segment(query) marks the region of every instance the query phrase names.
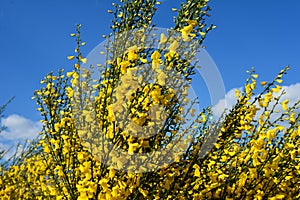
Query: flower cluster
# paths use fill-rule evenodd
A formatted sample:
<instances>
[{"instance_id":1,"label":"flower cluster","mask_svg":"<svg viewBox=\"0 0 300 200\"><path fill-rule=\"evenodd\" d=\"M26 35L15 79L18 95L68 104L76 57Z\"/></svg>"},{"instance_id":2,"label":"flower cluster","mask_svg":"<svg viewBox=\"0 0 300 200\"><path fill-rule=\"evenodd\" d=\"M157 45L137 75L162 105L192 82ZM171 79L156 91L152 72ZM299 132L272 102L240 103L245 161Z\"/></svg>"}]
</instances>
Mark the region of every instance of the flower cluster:
<instances>
[{"instance_id":1,"label":"flower cluster","mask_svg":"<svg viewBox=\"0 0 300 200\"><path fill-rule=\"evenodd\" d=\"M2 199L166 199L296 199L300 198L300 161L300 130L298 106L300 101L291 106L287 99L283 99L282 76L287 73L288 67L279 72L278 76L271 82L261 82L261 91L256 95L258 75L250 70L243 91L236 90L236 104L216 122L213 120L211 108L207 108L200 111L194 108L196 101L188 96L189 84L194 73L192 61L195 52L213 26L205 26L205 19L210 9L207 5L207 0L187 0L178 11L174 29L179 33L161 34L157 49L139 47L133 44L141 44L151 38L146 31L153 28L152 18L160 2L153 0L121 0L121 4L114 3L115 11L108 11L115 15L112 29L119 43L109 43L107 47L107 61L105 65L83 67L88 61L81 53L81 49L85 44L80 37L80 25L77 26L77 32L70 35L76 38L76 55L67 56L69 60L77 60L71 72L60 70L58 75L48 74L40 83L44 86L34 93L42 117L43 129L36 141L21 153L18 159L0 168L0 195ZM216 141L211 149L203 155L202 146L215 137ZM92 73L101 68L100 79L93 80ZM126 31L143 27L130 36ZM146 37L134 37L139 33Z\"/></svg>"}]
</instances>

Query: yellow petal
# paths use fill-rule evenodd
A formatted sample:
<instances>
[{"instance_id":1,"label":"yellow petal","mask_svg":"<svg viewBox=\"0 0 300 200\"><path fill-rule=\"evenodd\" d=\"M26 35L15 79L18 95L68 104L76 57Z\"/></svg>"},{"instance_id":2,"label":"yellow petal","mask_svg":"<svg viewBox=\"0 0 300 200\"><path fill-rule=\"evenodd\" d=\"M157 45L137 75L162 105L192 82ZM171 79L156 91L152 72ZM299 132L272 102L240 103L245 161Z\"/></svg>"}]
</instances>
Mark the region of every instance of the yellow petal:
<instances>
[{"instance_id":1,"label":"yellow petal","mask_svg":"<svg viewBox=\"0 0 300 200\"><path fill-rule=\"evenodd\" d=\"M194 164L192 168L196 169L200 169L200 167L196 164Z\"/></svg>"},{"instance_id":2,"label":"yellow petal","mask_svg":"<svg viewBox=\"0 0 300 200\"><path fill-rule=\"evenodd\" d=\"M74 66L74 68L79 69L80 69L80 65L76 63Z\"/></svg>"},{"instance_id":3,"label":"yellow petal","mask_svg":"<svg viewBox=\"0 0 300 200\"><path fill-rule=\"evenodd\" d=\"M167 40L167 38L164 33L162 33L160 39L160 43L162 44L166 42Z\"/></svg>"},{"instance_id":4,"label":"yellow petal","mask_svg":"<svg viewBox=\"0 0 300 200\"><path fill-rule=\"evenodd\" d=\"M187 22L188 24L193 26L194 28L197 24L197 21L195 20L188 20Z\"/></svg>"},{"instance_id":5,"label":"yellow petal","mask_svg":"<svg viewBox=\"0 0 300 200\"><path fill-rule=\"evenodd\" d=\"M69 56L67 57L69 61L70 60L71 60L75 58L75 56Z\"/></svg>"},{"instance_id":6,"label":"yellow petal","mask_svg":"<svg viewBox=\"0 0 300 200\"><path fill-rule=\"evenodd\" d=\"M74 71L70 72L67 72L66 76L67 74L67 77L71 77L74 73Z\"/></svg>"},{"instance_id":7,"label":"yellow petal","mask_svg":"<svg viewBox=\"0 0 300 200\"><path fill-rule=\"evenodd\" d=\"M87 61L87 59L86 58L81 58L83 59L80 59L82 63L83 61L84 65Z\"/></svg>"},{"instance_id":8,"label":"yellow petal","mask_svg":"<svg viewBox=\"0 0 300 200\"><path fill-rule=\"evenodd\" d=\"M261 84L259 85L263 86L267 84L267 82L265 81L263 81L259 83Z\"/></svg>"},{"instance_id":9,"label":"yellow petal","mask_svg":"<svg viewBox=\"0 0 300 200\"><path fill-rule=\"evenodd\" d=\"M157 51L153 52L153 54L151 56L152 61L153 60L157 60L161 58L161 54Z\"/></svg>"},{"instance_id":10,"label":"yellow petal","mask_svg":"<svg viewBox=\"0 0 300 200\"><path fill-rule=\"evenodd\" d=\"M276 93L278 93L280 91L281 87L282 86L276 85L276 88L272 88L272 91Z\"/></svg>"},{"instance_id":11,"label":"yellow petal","mask_svg":"<svg viewBox=\"0 0 300 200\"><path fill-rule=\"evenodd\" d=\"M118 15L118 17L122 18L123 16L123 12L120 12Z\"/></svg>"},{"instance_id":12,"label":"yellow petal","mask_svg":"<svg viewBox=\"0 0 300 200\"><path fill-rule=\"evenodd\" d=\"M196 177L200 177L200 173L199 169L195 169L194 176Z\"/></svg>"},{"instance_id":13,"label":"yellow petal","mask_svg":"<svg viewBox=\"0 0 300 200\"><path fill-rule=\"evenodd\" d=\"M141 58L140 57L140 61L143 63L147 63L148 62L147 59Z\"/></svg>"},{"instance_id":14,"label":"yellow petal","mask_svg":"<svg viewBox=\"0 0 300 200\"><path fill-rule=\"evenodd\" d=\"M176 50L178 47L178 42L175 40L169 47L170 52L176 52Z\"/></svg>"},{"instance_id":15,"label":"yellow petal","mask_svg":"<svg viewBox=\"0 0 300 200\"><path fill-rule=\"evenodd\" d=\"M285 100L281 103L283 110L288 110L287 103L288 105L289 100L287 99Z\"/></svg>"},{"instance_id":16,"label":"yellow petal","mask_svg":"<svg viewBox=\"0 0 300 200\"><path fill-rule=\"evenodd\" d=\"M235 89L235 94L236 98L238 98L240 94L240 91L237 89Z\"/></svg>"}]
</instances>

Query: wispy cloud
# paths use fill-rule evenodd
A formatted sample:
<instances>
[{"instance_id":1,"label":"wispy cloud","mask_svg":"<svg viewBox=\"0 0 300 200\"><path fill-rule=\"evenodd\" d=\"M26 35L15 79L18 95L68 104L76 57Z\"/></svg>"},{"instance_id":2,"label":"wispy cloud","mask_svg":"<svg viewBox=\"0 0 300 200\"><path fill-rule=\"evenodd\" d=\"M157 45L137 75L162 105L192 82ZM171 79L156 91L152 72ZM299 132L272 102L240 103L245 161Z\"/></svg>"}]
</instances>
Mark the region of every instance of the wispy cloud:
<instances>
[{"instance_id":1,"label":"wispy cloud","mask_svg":"<svg viewBox=\"0 0 300 200\"><path fill-rule=\"evenodd\" d=\"M236 88L232 89L226 94L224 99L219 100L219 102L214 106L213 106L212 110L215 117L220 117L224 111L224 110L232 107L236 103L235 90L240 90L243 88Z\"/></svg>"},{"instance_id":2,"label":"wispy cloud","mask_svg":"<svg viewBox=\"0 0 300 200\"><path fill-rule=\"evenodd\" d=\"M0 149L7 150L11 147L15 147L19 143L23 144L26 140L30 139L29 140L33 139L38 136L39 131L41 131L42 127L42 126L40 122L36 122L26 118L19 115L13 114L1 120L1 126L5 126L6 128L5 130L0 133ZM7 154L9 155L13 152L15 148L14 148Z\"/></svg>"},{"instance_id":3,"label":"wispy cloud","mask_svg":"<svg viewBox=\"0 0 300 200\"><path fill-rule=\"evenodd\" d=\"M212 109L215 117L220 117L226 108L230 109L236 103L235 90L242 90L242 88L232 88L225 96L225 98L220 100ZM279 96L279 94L283 91L285 91L285 93L282 97L281 100L289 99L289 101L288 105L291 106L300 100L300 83L296 83L288 86L282 86L282 88L280 92L273 96ZM281 109L279 106L278 109Z\"/></svg>"}]
</instances>

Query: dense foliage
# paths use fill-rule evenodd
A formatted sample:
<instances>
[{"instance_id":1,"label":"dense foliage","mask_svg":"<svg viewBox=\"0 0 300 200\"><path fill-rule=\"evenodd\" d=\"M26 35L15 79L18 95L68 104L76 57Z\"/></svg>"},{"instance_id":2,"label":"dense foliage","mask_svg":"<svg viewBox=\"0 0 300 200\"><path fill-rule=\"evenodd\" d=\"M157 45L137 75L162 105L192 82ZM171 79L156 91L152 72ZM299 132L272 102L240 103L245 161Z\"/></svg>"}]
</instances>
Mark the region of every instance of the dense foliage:
<instances>
[{"instance_id":1,"label":"dense foliage","mask_svg":"<svg viewBox=\"0 0 300 200\"><path fill-rule=\"evenodd\" d=\"M113 59L109 58L106 65L99 66L103 72L98 80L93 80L92 71L97 70L97 66L92 66L88 69L82 67L87 61L80 51L85 44L80 37L81 24L77 26L77 33L71 34L76 40L76 55L68 56L69 60L76 61L73 70L69 72L59 71L57 75L50 73L40 83L44 86L34 93L42 118L43 128L36 143L32 143L16 162L0 169L0 195L2 199L273 199L291 199L300 198L299 154L300 132L298 102L290 106L287 99L281 99L285 92L281 90L282 76L289 70L287 66L270 82L261 82L258 88L257 81L258 76L252 69L242 91L236 91L237 103L216 122L212 116L211 108L207 108L202 111L186 109L186 105L195 105L193 99L188 100L186 92L187 86L185 82L173 83L178 86L176 93L165 86L169 76L165 73L174 71L183 80L192 81L195 67L190 60L196 49L201 46L208 32L216 26L206 24L206 18L210 10L207 0L186 0L177 12L172 29L180 34L160 35L159 50L132 46L132 40L125 39L122 48L128 49L120 55L120 44L116 45L112 43L104 54L114 55ZM143 34L154 27L152 19L160 3L155 0L121 0L121 3L113 3L114 11L108 11L115 16L111 28L114 36L134 29L144 30ZM127 118L142 127L154 127L158 122L151 121L150 109L160 104L167 116L167 122L158 133L145 138L133 136L135 129L119 123L120 119ZM139 69L141 65L148 66L159 75L147 84L141 84L136 90L127 90L132 81L143 83L148 80L138 81L149 76L148 68ZM201 146L216 133L211 130L217 130L218 138L212 149L203 156L199 156ZM172 153L150 154L164 148L185 150L182 154ZM186 137L190 138L187 148L170 144ZM162 167L148 162L167 158L172 161ZM122 156L110 155L116 148L128 153ZM192 120L191 127L179 126L184 123L188 115ZM129 156L147 153L148 157L134 158ZM105 146L107 141L111 141L113 146ZM255 95L255 90L263 89ZM129 112L121 112L124 108ZM136 40L143 40L137 36Z\"/></svg>"}]
</instances>

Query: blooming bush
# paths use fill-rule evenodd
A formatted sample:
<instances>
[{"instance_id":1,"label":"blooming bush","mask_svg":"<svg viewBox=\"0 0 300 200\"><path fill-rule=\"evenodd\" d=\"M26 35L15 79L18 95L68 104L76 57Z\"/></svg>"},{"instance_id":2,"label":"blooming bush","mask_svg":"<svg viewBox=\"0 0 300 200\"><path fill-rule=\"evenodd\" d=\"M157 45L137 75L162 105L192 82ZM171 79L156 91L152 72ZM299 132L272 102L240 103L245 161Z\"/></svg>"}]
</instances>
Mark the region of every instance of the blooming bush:
<instances>
[{"instance_id":1,"label":"blooming bush","mask_svg":"<svg viewBox=\"0 0 300 200\"><path fill-rule=\"evenodd\" d=\"M115 16L111 28L114 35L119 35L122 43L109 43L104 54L113 56L114 60L107 56L106 64L98 67L102 69L99 80L93 80L92 72L97 71L97 66L83 67L88 61L81 53L81 48L85 45L80 36L81 25L77 25L76 33L70 35L76 39L76 54L68 57L72 61L76 60L73 71L67 72L60 70L57 75L50 73L41 81L42 87L34 93L42 117L43 129L35 142L26 147L23 153L8 166L1 167L0 188L1 199L274 199L300 199L299 155L300 133L298 105L300 101L290 106L287 99L281 99L285 92L281 90L282 76L287 73L289 67L283 68L272 82L261 82L261 91L256 94L258 76L252 69L242 91L236 91L236 104L218 120L214 121L210 107L200 111L191 108L196 102L187 95L188 82L192 81L195 66L191 62L196 49L201 46L207 34L216 26L204 24L210 8L207 4L209 0L187 0L182 4L175 19L173 28L178 34L160 34L159 49L137 47L133 45L132 40L139 44L151 37L144 33L155 28L152 19L160 3L155 0L122 0L119 4L113 3L114 11L108 11ZM162 119L167 119L163 128L147 137L139 138L136 126L143 127L149 134ZM134 29L142 30L144 37L132 37L130 41L125 34ZM214 137L216 141L210 149L200 155L202 146ZM176 91L165 86L168 80L178 87ZM151 108L161 107L158 113L151 113ZM177 78L170 81L170 76L175 70ZM133 90L129 88L133 82L139 86ZM165 116L155 116L156 122L151 116L165 112ZM154 153L161 149L170 149L166 152ZM190 126L184 125L189 117L191 121ZM123 154L115 155L116 149ZM184 153L175 153L178 149Z\"/></svg>"}]
</instances>

